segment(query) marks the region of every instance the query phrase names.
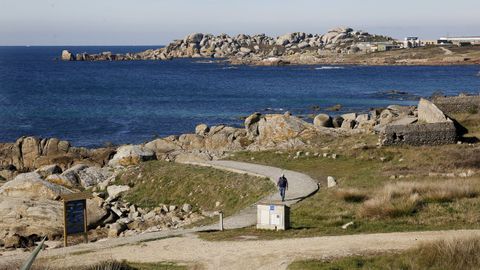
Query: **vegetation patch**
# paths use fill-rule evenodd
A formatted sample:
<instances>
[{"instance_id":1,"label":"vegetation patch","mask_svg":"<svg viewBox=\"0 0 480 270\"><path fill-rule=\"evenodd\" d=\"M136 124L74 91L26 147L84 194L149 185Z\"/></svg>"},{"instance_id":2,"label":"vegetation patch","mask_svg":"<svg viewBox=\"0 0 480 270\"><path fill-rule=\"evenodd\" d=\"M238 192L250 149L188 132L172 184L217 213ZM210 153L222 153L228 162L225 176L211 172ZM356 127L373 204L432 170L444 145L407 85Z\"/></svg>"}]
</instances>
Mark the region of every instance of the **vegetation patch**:
<instances>
[{"instance_id":1,"label":"vegetation patch","mask_svg":"<svg viewBox=\"0 0 480 270\"><path fill-rule=\"evenodd\" d=\"M419 269L432 270L442 270L446 269L455 270L469 270L480 269L480 258L478 254L480 251L480 238L476 237L477 238L445 240L423 244L413 249L396 254L390 254L374 256L356 256L333 260L312 260L298 261L291 264L288 269L291 270L346 270L354 269L377 270L390 269L413 270Z\"/></svg>"},{"instance_id":2,"label":"vegetation patch","mask_svg":"<svg viewBox=\"0 0 480 270\"><path fill-rule=\"evenodd\" d=\"M124 261L118 261L113 260L109 261L106 261L87 266L65 267L61 267L59 268L51 265L47 262L35 262L30 270L42 270L46 269L55 270L184 270L188 269L186 265L181 265L176 263L168 262L146 263L136 263ZM19 269L22 264L23 263L19 262L15 265L10 265L9 268L0 268L0 270L15 269Z\"/></svg>"},{"instance_id":3,"label":"vegetation patch","mask_svg":"<svg viewBox=\"0 0 480 270\"><path fill-rule=\"evenodd\" d=\"M388 184L373 198L365 202L359 210L359 216L364 217L376 218L395 217L414 214L421 206L427 203L440 203L451 202L458 199L467 198L475 198L478 194L478 189L468 181L462 180L447 180L449 181L421 182L401 182Z\"/></svg>"}]
</instances>

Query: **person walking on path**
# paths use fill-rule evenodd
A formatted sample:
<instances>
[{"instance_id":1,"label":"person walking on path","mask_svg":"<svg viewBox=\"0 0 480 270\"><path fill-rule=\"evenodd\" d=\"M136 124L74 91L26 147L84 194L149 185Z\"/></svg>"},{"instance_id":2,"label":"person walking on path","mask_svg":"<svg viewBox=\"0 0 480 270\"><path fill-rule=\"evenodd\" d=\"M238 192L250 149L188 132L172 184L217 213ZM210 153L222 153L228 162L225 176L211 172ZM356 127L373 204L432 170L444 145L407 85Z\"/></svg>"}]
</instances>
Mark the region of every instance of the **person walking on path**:
<instances>
[{"instance_id":1,"label":"person walking on path","mask_svg":"<svg viewBox=\"0 0 480 270\"><path fill-rule=\"evenodd\" d=\"M279 178L277 183L282 201L283 203L285 200L285 193L287 189L288 191L288 181L284 174L282 172L282 174Z\"/></svg>"}]
</instances>

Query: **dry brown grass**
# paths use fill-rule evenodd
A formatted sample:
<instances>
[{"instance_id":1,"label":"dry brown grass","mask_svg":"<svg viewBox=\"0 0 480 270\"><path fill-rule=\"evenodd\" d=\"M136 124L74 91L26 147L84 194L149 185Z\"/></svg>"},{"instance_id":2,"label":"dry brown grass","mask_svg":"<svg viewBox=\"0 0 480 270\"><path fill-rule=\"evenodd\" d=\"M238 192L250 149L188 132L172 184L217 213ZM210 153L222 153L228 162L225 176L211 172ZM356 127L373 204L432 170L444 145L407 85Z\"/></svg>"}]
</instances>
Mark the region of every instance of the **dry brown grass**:
<instances>
[{"instance_id":1,"label":"dry brown grass","mask_svg":"<svg viewBox=\"0 0 480 270\"><path fill-rule=\"evenodd\" d=\"M103 262L97 263L87 266L67 267L63 267L55 266L54 263L49 263L48 261L42 262L38 261L33 263L31 270L183 270L187 269L187 266L168 262L148 263L133 263L122 261L109 260ZM0 265L0 270L20 269L24 262L19 261L4 267Z\"/></svg>"},{"instance_id":2,"label":"dry brown grass","mask_svg":"<svg viewBox=\"0 0 480 270\"><path fill-rule=\"evenodd\" d=\"M438 202L449 202L463 198L472 198L478 195L478 188L466 180L446 180L448 181L410 182L400 182L388 184L372 198L364 202L357 213L361 217L374 218L397 217L405 215L411 215L420 209L425 203Z\"/></svg>"},{"instance_id":3,"label":"dry brown grass","mask_svg":"<svg viewBox=\"0 0 480 270\"><path fill-rule=\"evenodd\" d=\"M411 252L418 255L412 257L412 268L421 267L416 269L443 269L454 269L471 270L480 268L480 256L477 255L480 251L480 237L472 237L474 238L444 240L431 243L426 243L421 245L416 249Z\"/></svg>"},{"instance_id":4,"label":"dry brown grass","mask_svg":"<svg viewBox=\"0 0 480 270\"><path fill-rule=\"evenodd\" d=\"M346 202L362 202L368 199L368 194L364 191L359 190L357 189L351 188L349 189L339 189L334 192L335 197L339 199L343 200Z\"/></svg>"},{"instance_id":5,"label":"dry brown grass","mask_svg":"<svg viewBox=\"0 0 480 270\"><path fill-rule=\"evenodd\" d=\"M480 256L478 256L480 249L480 238L477 236L470 238L460 238L424 243L415 248L400 253L379 255L375 256L358 256L348 257L331 261L315 260L297 261L290 265L288 269L293 270L299 269L306 270L358 269L361 270L382 270L386 269L395 270L418 270L422 269L429 270L473 270L480 269Z\"/></svg>"}]
</instances>

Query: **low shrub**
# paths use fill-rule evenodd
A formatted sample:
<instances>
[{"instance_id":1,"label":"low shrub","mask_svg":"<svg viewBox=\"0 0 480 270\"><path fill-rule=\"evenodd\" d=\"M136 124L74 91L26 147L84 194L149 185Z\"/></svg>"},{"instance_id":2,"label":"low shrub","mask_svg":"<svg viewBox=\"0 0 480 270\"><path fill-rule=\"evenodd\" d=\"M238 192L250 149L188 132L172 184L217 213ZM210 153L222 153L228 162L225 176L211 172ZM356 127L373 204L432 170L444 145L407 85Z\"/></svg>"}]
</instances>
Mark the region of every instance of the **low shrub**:
<instances>
[{"instance_id":1,"label":"low shrub","mask_svg":"<svg viewBox=\"0 0 480 270\"><path fill-rule=\"evenodd\" d=\"M386 196L376 197L366 201L359 210L359 216L362 217L379 218L388 217L393 218L403 216L410 215L416 212L421 208L422 204L421 197L417 194L413 194L406 198L394 198Z\"/></svg>"}]
</instances>

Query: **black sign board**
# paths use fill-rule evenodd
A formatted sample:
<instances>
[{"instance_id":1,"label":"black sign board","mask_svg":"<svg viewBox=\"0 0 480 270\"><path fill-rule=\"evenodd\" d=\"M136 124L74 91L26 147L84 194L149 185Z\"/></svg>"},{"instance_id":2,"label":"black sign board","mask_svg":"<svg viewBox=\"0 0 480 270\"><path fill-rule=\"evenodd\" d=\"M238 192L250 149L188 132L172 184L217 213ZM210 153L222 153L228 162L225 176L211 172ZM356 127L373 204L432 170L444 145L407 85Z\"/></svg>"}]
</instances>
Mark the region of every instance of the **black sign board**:
<instances>
[{"instance_id":1,"label":"black sign board","mask_svg":"<svg viewBox=\"0 0 480 270\"><path fill-rule=\"evenodd\" d=\"M65 217L66 225L65 223L66 229L66 234L69 235L85 233L85 220L86 200L84 199L82 200L77 200L69 201L65 202L65 207L66 219Z\"/></svg>"},{"instance_id":2,"label":"black sign board","mask_svg":"<svg viewBox=\"0 0 480 270\"><path fill-rule=\"evenodd\" d=\"M73 193L71 194L67 194L62 196L64 204L64 245L67 246L67 239L69 235L83 234L84 236L85 242L88 242L87 219L87 199L91 197L91 195L86 193Z\"/></svg>"}]
</instances>

